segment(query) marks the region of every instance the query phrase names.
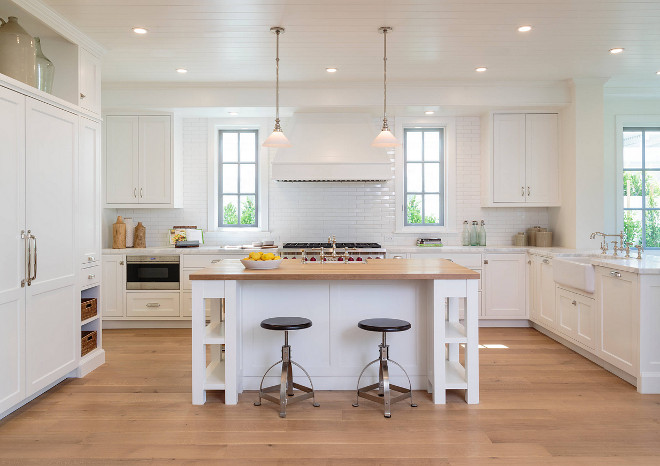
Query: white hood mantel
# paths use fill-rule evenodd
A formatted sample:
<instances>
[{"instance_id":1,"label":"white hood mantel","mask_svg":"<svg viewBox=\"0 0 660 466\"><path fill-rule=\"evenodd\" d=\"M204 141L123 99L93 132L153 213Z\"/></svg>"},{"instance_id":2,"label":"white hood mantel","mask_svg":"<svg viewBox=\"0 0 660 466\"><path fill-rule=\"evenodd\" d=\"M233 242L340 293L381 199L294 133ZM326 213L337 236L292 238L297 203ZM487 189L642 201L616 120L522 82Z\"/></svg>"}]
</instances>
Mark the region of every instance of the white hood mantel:
<instances>
[{"instance_id":1,"label":"white hood mantel","mask_svg":"<svg viewBox=\"0 0 660 466\"><path fill-rule=\"evenodd\" d=\"M371 147L371 142L378 133L378 129L369 114L343 113L322 114L318 113L300 113L294 115L290 130L287 135L293 147L278 150L272 162L272 178L277 181L302 182L361 181L386 181L393 177L391 158L384 149Z\"/></svg>"}]
</instances>

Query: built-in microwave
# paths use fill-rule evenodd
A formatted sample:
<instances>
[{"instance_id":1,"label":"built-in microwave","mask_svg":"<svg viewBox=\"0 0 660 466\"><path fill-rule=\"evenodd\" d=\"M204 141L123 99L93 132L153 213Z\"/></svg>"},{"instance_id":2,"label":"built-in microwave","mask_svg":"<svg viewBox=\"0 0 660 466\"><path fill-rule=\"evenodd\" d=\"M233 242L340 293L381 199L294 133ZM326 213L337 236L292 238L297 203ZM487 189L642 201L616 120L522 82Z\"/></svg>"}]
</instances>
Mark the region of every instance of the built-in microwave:
<instances>
[{"instance_id":1,"label":"built-in microwave","mask_svg":"<svg viewBox=\"0 0 660 466\"><path fill-rule=\"evenodd\" d=\"M180 256L127 256L126 261L126 290L178 290L180 287Z\"/></svg>"}]
</instances>

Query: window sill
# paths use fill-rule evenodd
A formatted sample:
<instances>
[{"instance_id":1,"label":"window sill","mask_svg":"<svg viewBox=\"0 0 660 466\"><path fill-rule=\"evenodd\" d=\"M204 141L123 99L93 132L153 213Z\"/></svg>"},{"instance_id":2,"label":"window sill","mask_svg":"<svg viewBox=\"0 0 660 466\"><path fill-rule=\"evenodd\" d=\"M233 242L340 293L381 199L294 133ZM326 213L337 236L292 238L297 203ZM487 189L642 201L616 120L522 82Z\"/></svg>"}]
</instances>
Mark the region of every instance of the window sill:
<instances>
[{"instance_id":1,"label":"window sill","mask_svg":"<svg viewBox=\"0 0 660 466\"><path fill-rule=\"evenodd\" d=\"M458 231L456 229L446 226L438 226L434 227L426 226L404 226L396 229L395 233L404 233L408 234L413 233L455 233Z\"/></svg>"}]
</instances>

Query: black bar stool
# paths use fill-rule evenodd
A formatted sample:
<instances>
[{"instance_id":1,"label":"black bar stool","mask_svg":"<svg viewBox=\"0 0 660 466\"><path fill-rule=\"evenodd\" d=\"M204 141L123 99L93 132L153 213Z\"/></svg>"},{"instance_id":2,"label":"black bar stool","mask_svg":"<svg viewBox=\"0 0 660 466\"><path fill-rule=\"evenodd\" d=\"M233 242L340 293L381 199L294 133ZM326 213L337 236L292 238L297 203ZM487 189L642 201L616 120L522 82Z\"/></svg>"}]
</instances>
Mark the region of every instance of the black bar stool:
<instances>
[{"instance_id":1,"label":"black bar stool","mask_svg":"<svg viewBox=\"0 0 660 466\"><path fill-rule=\"evenodd\" d=\"M413 403L412 392L412 388L409 376L403 367L395 361L389 358L389 346L386 341L386 334L389 332L397 332L409 330L412 326L409 322L397 319L379 318L362 320L358 323L358 327L364 330L376 332L382 332L382 342L379 346L379 358L366 365L358 377L356 402L352 406L359 407L359 396L384 405L384 418L391 418L391 413L390 408L392 404L409 397L411 407L418 407ZM388 362L392 362L402 370L408 379L409 385L408 389L390 383L389 376ZM380 362L379 369L379 382L360 388L360 379L367 368L376 362ZM402 394L394 398L391 398L390 390L394 390ZM369 391L378 389L378 396L368 393Z\"/></svg>"},{"instance_id":2,"label":"black bar stool","mask_svg":"<svg viewBox=\"0 0 660 466\"><path fill-rule=\"evenodd\" d=\"M291 348L288 342L288 331L308 328L312 326L311 320L299 317L276 317L263 320L261 323L262 328L270 330L277 330L285 332L285 340L282 349L282 359L270 366L262 378L259 391L259 401L253 404L260 407L262 398L280 405L280 417L286 417L286 405L309 398L313 398L313 407L321 406L315 400L313 384L309 375L302 366L291 359ZM263 383L268 372L280 363L282 363L281 376L281 380L280 384L265 388L263 388ZM293 382L292 365L295 365L303 371L309 380L311 388L298 384ZM294 387L304 393L294 396ZM279 392L279 399L267 393Z\"/></svg>"}]
</instances>

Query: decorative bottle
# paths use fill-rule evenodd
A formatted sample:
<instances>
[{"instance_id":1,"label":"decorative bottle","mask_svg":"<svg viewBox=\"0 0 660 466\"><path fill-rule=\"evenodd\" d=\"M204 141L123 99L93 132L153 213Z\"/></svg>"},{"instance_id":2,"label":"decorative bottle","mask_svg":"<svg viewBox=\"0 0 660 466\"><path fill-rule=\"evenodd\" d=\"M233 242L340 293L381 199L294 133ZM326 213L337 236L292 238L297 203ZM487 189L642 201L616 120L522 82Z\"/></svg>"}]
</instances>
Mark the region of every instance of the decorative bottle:
<instances>
[{"instance_id":1,"label":"decorative bottle","mask_svg":"<svg viewBox=\"0 0 660 466\"><path fill-rule=\"evenodd\" d=\"M470 245L473 246L478 246L478 222L473 220L472 225L472 226L470 230Z\"/></svg>"},{"instance_id":2,"label":"decorative bottle","mask_svg":"<svg viewBox=\"0 0 660 466\"><path fill-rule=\"evenodd\" d=\"M462 245L463 246L470 246L470 234L468 222L466 219L463 223L463 229L461 237Z\"/></svg>"},{"instance_id":3,"label":"decorative bottle","mask_svg":"<svg viewBox=\"0 0 660 466\"><path fill-rule=\"evenodd\" d=\"M481 220L481 224L480 225L478 234L479 246L486 246L486 233L485 224L484 220Z\"/></svg>"},{"instance_id":4,"label":"decorative bottle","mask_svg":"<svg viewBox=\"0 0 660 466\"><path fill-rule=\"evenodd\" d=\"M10 16L6 22L0 18L0 73L4 74L8 76L31 86L34 86L36 82L36 55L35 42L32 36L28 33L20 26L16 17Z\"/></svg>"},{"instance_id":5,"label":"decorative bottle","mask_svg":"<svg viewBox=\"0 0 660 466\"><path fill-rule=\"evenodd\" d=\"M51 60L50 60L43 54L39 37L35 37L36 57L36 86L38 89L52 94L52 90L55 68Z\"/></svg>"}]
</instances>

